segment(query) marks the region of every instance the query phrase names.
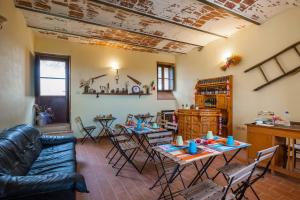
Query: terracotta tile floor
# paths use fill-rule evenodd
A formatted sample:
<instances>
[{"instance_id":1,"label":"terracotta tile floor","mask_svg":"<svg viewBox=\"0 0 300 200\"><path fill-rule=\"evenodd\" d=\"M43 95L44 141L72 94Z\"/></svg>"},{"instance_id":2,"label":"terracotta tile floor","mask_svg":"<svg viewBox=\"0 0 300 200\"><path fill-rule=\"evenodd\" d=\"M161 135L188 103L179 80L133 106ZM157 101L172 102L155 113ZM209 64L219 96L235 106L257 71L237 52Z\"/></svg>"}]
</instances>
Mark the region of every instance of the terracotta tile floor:
<instances>
[{"instance_id":1,"label":"terracotta tile floor","mask_svg":"<svg viewBox=\"0 0 300 200\"><path fill-rule=\"evenodd\" d=\"M145 169L141 175L129 164L124 167L119 176L115 177L116 170L106 163L109 163L105 157L110 145L107 140L103 139L99 144L95 144L88 140L84 145L78 144L76 148L77 152L78 172L84 175L90 193L87 194L77 193L77 199L80 200L156 200L160 193L160 186L151 191L148 188L153 184L156 177L156 173L154 169L153 164L149 164ZM262 200L300 200L300 182L295 180L277 175L268 174L265 178L258 182L254 186ZM215 169L224 164L222 157L218 157L213 163L209 169L209 173L211 176L216 173ZM183 178L187 184L195 174L194 167L190 166L183 174ZM145 158L141 151L136 157L135 161L140 168ZM256 199L254 195L249 191L247 191L246 196L250 199ZM220 185L225 183L221 175L216 180ZM174 184L174 189L182 187L179 180ZM176 199L184 199L180 196L177 196ZM245 152L241 152L240 156L245 155Z\"/></svg>"}]
</instances>

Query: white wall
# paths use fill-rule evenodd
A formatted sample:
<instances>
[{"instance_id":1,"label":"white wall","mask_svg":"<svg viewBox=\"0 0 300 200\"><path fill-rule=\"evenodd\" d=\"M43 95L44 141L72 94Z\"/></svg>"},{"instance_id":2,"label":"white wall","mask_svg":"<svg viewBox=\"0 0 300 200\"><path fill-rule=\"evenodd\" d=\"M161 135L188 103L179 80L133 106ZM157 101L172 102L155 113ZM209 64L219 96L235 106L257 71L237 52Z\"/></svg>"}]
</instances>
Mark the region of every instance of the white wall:
<instances>
[{"instance_id":1,"label":"white wall","mask_svg":"<svg viewBox=\"0 0 300 200\"><path fill-rule=\"evenodd\" d=\"M0 83L1 87L0 92L0 130L4 129L19 123L33 123L33 116L32 107L34 102L33 85L33 67L32 63L33 59L33 37L31 31L26 26L23 15L14 6L13 0L0 0L0 15L4 16L8 21L7 23L0 32Z\"/></svg>"},{"instance_id":2,"label":"white wall","mask_svg":"<svg viewBox=\"0 0 300 200\"><path fill-rule=\"evenodd\" d=\"M131 51L107 47L85 45L85 44L74 43L62 40L51 39L35 37L35 50L39 52L66 55L71 55L71 116L72 128L79 137L77 128L74 124L74 117L81 116L85 124L92 124L94 116L101 114L112 114L118 118L117 122L123 122L129 113L144 113L149 112L153 114L163 109L174 109L176 106L176 100L165 100L157 101L156 90L152 96L141 96L141 99L137 96L101 96L97 99L95 95L85 95L81 94L83 90L79 87L81 79L87 80L89 78L103 74L108 74L107 77L95 81L94 86L98 91L100 84L105 86L108 81L112 88L115 83L114 77L115 73L111 68L111 62L118 62L120 67L120 75L119 88L124 87L125 81L131 81L126 77L127 73L145 84L149 84L154 79L156 83L156 61L175 63L175 56L168 54L156 54Z\"/></svg>"},{"instance_id":3,"label":"white wall","mask_svg":"<svg viewBox=\"0 0 300 200\"><path fill-rule=\"evenodd\" d=\"M199 52L195 50L185 55L176 56L177 74L177 90L176 95L179 105L188 103L189 104L194 103L194 87L198 79L202 79L232 74L234 78L233 85L234 89L233 100L233 111L234 135L240 139L246 139L245 129L244 124L253 121L256 117L258 111L263 110L270 110L282 115L285 110L290 111L292 120L296 121L300 121L300 73L281 80L259 91L255 92L252 90L265 82L258 70L246 73L243 71L252 66L282 50L293 43L300 41L300 8L295 8L275 17L264 24L259 26L254 25L246 29L241 31L227 39L221 39L206 46ZM230 51L241 56L243 60L239 65L231 68L224 73L220 68L222 61L222 56L226 51ZM285 66L292 68L300 65L300 59L295 52L291 52L279 58L280 62ZM264 70L273 78L280 73L273 63L264 66ZM297 47L300 51L300 46Z\"/></svg>"}]
</instances>

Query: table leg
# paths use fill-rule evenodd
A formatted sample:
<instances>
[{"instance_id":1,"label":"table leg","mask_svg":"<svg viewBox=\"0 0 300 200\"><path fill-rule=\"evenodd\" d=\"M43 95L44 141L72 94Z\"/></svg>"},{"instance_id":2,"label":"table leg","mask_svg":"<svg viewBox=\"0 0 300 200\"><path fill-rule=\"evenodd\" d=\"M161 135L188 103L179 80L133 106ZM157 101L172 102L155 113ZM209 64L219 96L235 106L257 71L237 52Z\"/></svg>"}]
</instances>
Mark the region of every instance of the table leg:
<instances>
[{"instance_id":1,"label":"table leg","mask_svg":"<svg viewBox=\"0 0 300 200\"><path fill-rule=\"evenodd\" d=\"M241 150L241 148L236 151L235 152L232 156L228 159L224 153L222 155L225 161L225 165L228 165L237 155ZM220 171L219 171L214 175L216 176L213 176L212 180L216 180L215 179L220 173Z\"/></svg>"},{"instance_id":2,"label":"table leg","mask_svg":"<svg viewBox=\"0 0 300 200\"><path fill-rule=\"evenodd\" d=\"M187 186L189 187L197 183L199 179L203 176L203 174L207 172L207 170L212 163L216 157L217 156L215 156L208 158L208 159L204 164L200 170L197 170L197 174L196 175L189 185ZM197 166L196 170L198 168Z\"/></svg>"}]
</instances>

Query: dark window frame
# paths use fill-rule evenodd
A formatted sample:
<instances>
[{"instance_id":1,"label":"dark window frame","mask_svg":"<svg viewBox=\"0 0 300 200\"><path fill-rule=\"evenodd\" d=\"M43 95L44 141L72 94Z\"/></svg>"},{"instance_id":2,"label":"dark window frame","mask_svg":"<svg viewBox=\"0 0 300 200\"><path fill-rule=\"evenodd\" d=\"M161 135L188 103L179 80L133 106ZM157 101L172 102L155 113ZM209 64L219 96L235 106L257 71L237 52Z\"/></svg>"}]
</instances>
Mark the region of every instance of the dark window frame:
<instances>
[{"instance_id":1,"label":"dark window frame","mask_svg":"<svg viewBox=\"0 0 300 200\"><path fill-rule=\"evenodd\" d=\"M173 63L166 63L158 62L157 65L157 91L160 92L171 92L175 91L176 87L175 64ZM169 78L166 78L169 80L169 84L170 86L170 81L172 80L173 84L173 89L165 89L164 86L164 80L166 79L164 73L164 69L167 68L169 69L169 72L171 68L173 71L173 79L171 79L170 78L170 72L169 74ZM162 81L162 90L159 90L159 79L163 80ZM162 70L162 76L160 79L158 75L159 74L159 70L160 66Z\"/></svg>"}]
</instances>

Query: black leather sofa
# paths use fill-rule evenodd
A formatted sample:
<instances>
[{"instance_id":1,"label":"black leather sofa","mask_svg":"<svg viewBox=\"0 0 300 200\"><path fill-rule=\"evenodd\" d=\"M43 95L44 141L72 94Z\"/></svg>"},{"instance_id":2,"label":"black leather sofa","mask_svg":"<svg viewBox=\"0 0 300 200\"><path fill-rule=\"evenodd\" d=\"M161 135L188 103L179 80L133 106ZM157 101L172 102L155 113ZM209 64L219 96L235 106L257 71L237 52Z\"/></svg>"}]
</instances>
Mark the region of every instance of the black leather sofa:
<instances>
[{"instance_id":1,"label":"black leather sofa","mask_svg":"<svg viewBox=\"0 0 300 200\"><path fill-rule=\"evenodd\" d=\"M51 199L60 200L58 199L70 200L75 199L75 191L84 192L88 192L85 183L84 177L76 172L76 163L75 146L76 140L74 137L56 136L51 136L41 135L37 129L29 125L18 125L18 126L8 129L0 133L0 199L6 199L39 200L37 199L46 200Z\"/></svg>"}]
</instances>

